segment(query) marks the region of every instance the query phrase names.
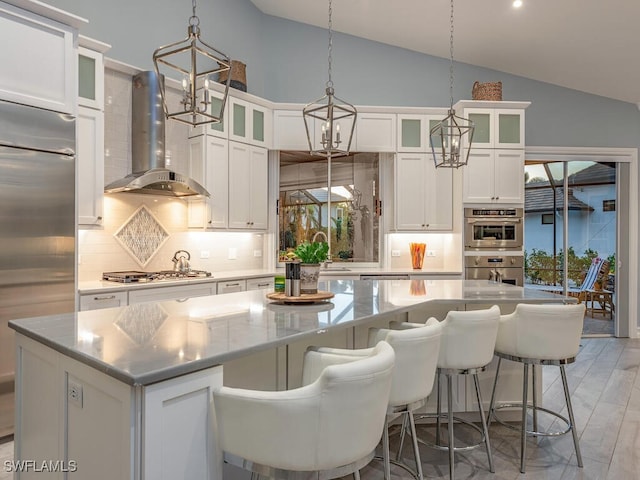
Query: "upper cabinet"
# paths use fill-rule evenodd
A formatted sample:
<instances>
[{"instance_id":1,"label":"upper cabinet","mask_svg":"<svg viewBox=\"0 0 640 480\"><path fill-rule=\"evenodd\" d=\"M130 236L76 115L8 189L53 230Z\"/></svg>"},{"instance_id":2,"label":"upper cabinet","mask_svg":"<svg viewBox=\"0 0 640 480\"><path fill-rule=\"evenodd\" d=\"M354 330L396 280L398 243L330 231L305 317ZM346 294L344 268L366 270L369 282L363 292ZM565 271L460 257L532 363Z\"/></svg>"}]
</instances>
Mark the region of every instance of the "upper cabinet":
<instances>
[{"instance_id":1,"label":"upper cabinet","mask_svg":"<svg viewBox=\"0 0 640 480\"><path fill-rule=\"evenodd\" d=\"M197 198L189 199L188 218L188 228L226 228L228 224L228 198L229 184L228 173L229 165L228 140L210 135L202 135L190 139L190 161L189 176L205 187L210 194L210 198Z\"/></svg>"},{"instance_id":2,"label":"upper cabinet","mask_svg":"<svg viewBox=\"0 0 640 480\"><path fill-rule=\"evenodd\" d=\"M189 175L204 186L211 193L209 198L189 198L188 221L188 228L222 229L265 230L268 226L268 154L266 149L207 135L190 138L190 166Z\"/></svg>"},{"instance_id":3,"label":"upper cabinet","mask_svg":"<svg viewBox=\"0 0 640 480\"><path fill-rule=\"evenodd\" d=\"M228 102L229 113L228 133L229 139L235 141L257 146L271 148L272 128L272 113L270 109L255 104L250 102L232 97L228 97Z\"/></svg>"},{"instance_id":4,"label":"upper cabinet","mask_svg":"<svg viewBox=\"0 0 640 480\"><path fill-rule=\"evenodd\" d=\"M462 101L455 104L456 112L474 122L475 128L473 136L472 148L497 148L516 149L525 147L525 110L531 102L496 102L474 101Z\"/></svg>"},{"instance_id":5,"label":"upper cabinet","mask_svg":"<svg viewBox=\"0 0 640 480\"><path fill-rule=\"evenodd\" d=\"M398 114L397 123L397 152L430 152L431 148L429 139L430 133L430 129L436 125L448 114L444 110L442 114Z\"/></svg>"},{"instance_id":6,"label":"upper cabinet","mask_svg":"<svg viewBox=\"0 0 640 480\"><path fill-rule=\"evenodd\" d=\"M451 231L453 227L453 169L445 168L436 169L432 156L425 153L399 153L396 158L395 167L395 222L397 231Z\"/></svg>"},{"instance_id":7,"label":"upper cabinet","mask_svg":"<svg viewBox=\"0 0 640 480\"><path fill-rule=\"evenodd\" d=\"M296 150L309 151L309 145L303 117L302 110L275 110L274 115L274 143L273 148L277 150ZM310 133L312 137L311 140L314 141L314 129Z\"/></svg>"},{"instance_id":8,"label":"upper cabinet","mask_svg":"<svg viewBox=\"0 0 640 480\"><path fill-rule=\"evenodd\" d=\"M382 113L364 113L358 112L357 116L355 133L356 137L355 146L352 141L352 150L364 152L396 152L396 114Z\"/></svg>"},{"instance_id":9,"label":"upper cabinet","mask_svg":"<svg viewBox=\"0 0 640 480\"><path fill-rule=\"evenodd\" d=\"M104 54L110 47L110 45L82 36L79 37L78 60L78 105L102 111L104 110Z\"/></svg>"},{"instance_id":10,"label":"upper cabinet","mask_svg":"<svg viewBox=\"0 0 640 480\"><path fill-rule=\"evenodd\" d=\"M463 171L463 202L478 204L522 204L524 200L524 159L525 137L525 110L530 102L508 102L462 101L455 105L456 111L473 121L475 126L468 164Z\"/></svg>"},{"instance_id":11,"label":"upper cabinet","mask_svg":"<svg viewBox=\"0 0 640 480\"><path fill-rule=\"evenodd\" d=\"M467 203L476 203L489 204L493 203L508 204L520 204L524 202L524 149L518 149L471 149L468 165L464 167L463 196L463 201Z\"/></svg>"},{"instance_id":12,"label":"upper cabinet","mask_svg":"<svg viewBox=\"0 0 640 480\"><path fill-rule=\"evenodd\" d=\"M86 22L84 20L43 5L33 5L39 12L34 13L0 1L0 41L4 47L0 49L0 99L7 100L33 106L75 115L76 111L77 62L76 53L77 28Z\"/></svg>"},{"instance_id":13,"label":"upper cabinet","mask_svg":"<svg viewBox=\"0 0 640 480\"><path fill-rule=\"evenodd\" d=\"M104 113L94 109L79 107L76 126L77 134L77 204L78 224L88 226L101 225L103 220L104 161Z\"/></svg>"},{"instance_id":14,"label":"upper cabinet","mask_svg":"<svg viewBox=\"0 0 640 480\"><path fill-rule=\"evenodd\" d=\"M104 157L104 68L103 55L111 46L80 35L77 58L78 64L77 90L78 94L78 107L76 127L77 139L77 203L78 225L83 226L101 226L103 219Z\"/></svg>"},{"instance_id":15,"label":"upper cabinet","mask_svg":"<svg viewBox=\"0 0 640 480\"><path fill-rule=\"evenodd\" d=\"M234 142L230 142L229 147L229 228L257 230L265 230L268 226L268 155L266 149Z\"/></svg>"}]
</instances>

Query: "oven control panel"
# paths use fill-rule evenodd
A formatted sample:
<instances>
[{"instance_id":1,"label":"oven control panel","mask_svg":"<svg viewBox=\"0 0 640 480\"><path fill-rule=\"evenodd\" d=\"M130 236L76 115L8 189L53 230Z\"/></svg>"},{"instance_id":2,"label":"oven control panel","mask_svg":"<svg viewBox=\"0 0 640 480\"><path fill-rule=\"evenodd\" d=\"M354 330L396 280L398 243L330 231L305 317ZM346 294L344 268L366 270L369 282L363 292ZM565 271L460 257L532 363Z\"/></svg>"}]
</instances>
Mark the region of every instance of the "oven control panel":
<instances>
[{"instance_id":1,"label":"oven control panel","mask_svg":"<svg viewBox=\"0 0 640 480\"><path fill-rule=\"evenodd\" d=\"M465 256L465 267L494 268L524 268L524 257L517 255L493 256L482 255L480 256Z\"/></svg>"}]
</instances>

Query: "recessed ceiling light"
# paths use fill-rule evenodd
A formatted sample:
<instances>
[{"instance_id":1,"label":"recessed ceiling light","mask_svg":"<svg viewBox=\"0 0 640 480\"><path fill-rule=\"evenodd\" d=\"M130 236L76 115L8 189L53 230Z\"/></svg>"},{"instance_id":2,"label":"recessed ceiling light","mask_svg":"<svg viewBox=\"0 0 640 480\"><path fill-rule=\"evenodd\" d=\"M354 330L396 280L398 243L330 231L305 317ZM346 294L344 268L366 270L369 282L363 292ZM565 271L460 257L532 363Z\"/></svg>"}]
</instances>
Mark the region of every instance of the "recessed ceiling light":
<instances>
[{"instance_id":1,"label":"recessed ceiling light","mask_svg":"<svg viewBox=\"0 0 640 480\"><path fill-rule=\"evenodd\" d=\"M519 8L523 5L523 1L521 0L514 0L512 5L513 5L514 8Z\"/></svg>"}]
</instances>

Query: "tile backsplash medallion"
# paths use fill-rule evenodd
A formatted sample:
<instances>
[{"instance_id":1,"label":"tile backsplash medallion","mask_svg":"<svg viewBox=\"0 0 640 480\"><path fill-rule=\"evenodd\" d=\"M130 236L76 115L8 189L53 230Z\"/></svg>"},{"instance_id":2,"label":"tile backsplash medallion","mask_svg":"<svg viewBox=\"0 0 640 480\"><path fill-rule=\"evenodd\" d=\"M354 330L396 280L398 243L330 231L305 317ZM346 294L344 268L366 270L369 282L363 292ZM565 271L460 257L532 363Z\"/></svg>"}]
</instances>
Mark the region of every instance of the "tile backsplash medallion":
<instances>
[{"instance_id":1,"label":"tile backsplash medallion","mask_svg":"<svg viewBox=\"0 0 640 480\"><path fill-rule=\"evenodd\" d=\"M104 195L104 218L102 228L96 229L78 230L78 278L80 282L98 280L105 271L143 270L150 271L173 269L172 255L178 250L187 250L191 256L191 268L215 272L264 268L264 235L259 233L190 231L187 227L188 200L140 194L120 193ZM108 68L105 72L105 185L131 173L131 101L132 79L131 75ZM145 244L143 249L134 254L136 242L132 242L133 249L125 247L115 236L143 206L169 236L156 245ZM189 126L173 121L166 121L166 145L167 167L181 173L188 174L188 157L189 153L188 132ZM179 91L170 91L169 95L179 97Z\"/></svg>"}]
</instances>

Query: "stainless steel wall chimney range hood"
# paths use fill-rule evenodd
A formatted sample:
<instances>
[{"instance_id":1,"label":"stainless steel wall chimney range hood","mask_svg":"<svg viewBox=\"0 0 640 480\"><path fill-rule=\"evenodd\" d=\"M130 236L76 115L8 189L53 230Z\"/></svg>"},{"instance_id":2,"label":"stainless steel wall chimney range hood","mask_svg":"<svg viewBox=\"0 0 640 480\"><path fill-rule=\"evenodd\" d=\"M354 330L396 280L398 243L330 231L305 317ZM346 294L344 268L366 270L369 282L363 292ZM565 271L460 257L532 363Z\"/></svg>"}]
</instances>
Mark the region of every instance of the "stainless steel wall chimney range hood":
<instances>
[{"instance_id":1,"label":"stainless steel wall chimney range hood","mask_svg":"<svg viewBox=\"0 0 640 480\"><path fill-rule=\"evenodd\" d=\"M115 181L105 187L105 193L114 193L123 192L181 197L186 196L198 195L209 196L207 190L195 180L166 168L165 163L165 115L163 109L159 83L155 71L145 71L133 76L132 103L132 168L133 172L122 179ZM164 76L160 79L164 83Z\"/></svg>"}]
</instances>

